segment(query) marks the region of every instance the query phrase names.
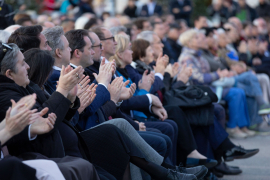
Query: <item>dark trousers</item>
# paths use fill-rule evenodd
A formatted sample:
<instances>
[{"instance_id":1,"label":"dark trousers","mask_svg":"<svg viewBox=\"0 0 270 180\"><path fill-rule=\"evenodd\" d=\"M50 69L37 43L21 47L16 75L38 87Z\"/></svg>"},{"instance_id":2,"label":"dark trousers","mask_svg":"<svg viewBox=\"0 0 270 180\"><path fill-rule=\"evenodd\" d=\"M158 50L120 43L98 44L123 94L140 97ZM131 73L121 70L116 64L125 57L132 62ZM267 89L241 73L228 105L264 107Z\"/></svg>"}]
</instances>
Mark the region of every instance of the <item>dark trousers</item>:
<instances>
[{"instance_id":1,"label":"dark trousers","mask_svg":"<svg viewBox=\"0 0 270 180\"><path fill-rule=\"evenodd\" d=\"M218 122L216 116L212 125L208 126L192 126L193 133L198 147L198 151L202 154L209 157L209 147L208 145L214 150L218 148L218 147L228 136L227 132L224 129L220 123Z\"/></svg>"},{"instance_id":2,"label":"dark trousers","mask_svg":"<svg viewBox=\"0 0 270 180\"><path fill-rule=\"evenodd\" d=\"M154 128L159 130L164 134L168 136L171 140L172 144L171 152L169 153L169 157L173 164L174 166L176 163L176 155L177 139L178 129L177 125L174 121L170 120L167 120L163 121L158 120L156 121L148 121L144 122L146 127Z\"/></svg>"},{"instance_id":3,"label":"dark trousers","mask_svg":"<svg viewBox=\"0 0 270 180\"><path fill-rule=\"evenodd\" d=\"M190 126L189 122L185 115L185 114L182 109L177 106L165 106L164 108L166 109L169 117L168 118L173 120L177 125L178 126L177 143L177 164L181 162L184 164L185 164L187 156L188 155L194 150L197 149L196 142L193 136L192 130Z\"/></svg>"},{"instance_id":4,"label":"dark trousers","mask_svg":"<svg viewBox=\"0 0 270 180\"><path fill-rule=\"evenodd\" d=\"M172 143L170 138L168 136L161 133L152 132L146 131L138 131L138 132L143 139L154 149L162 156L166 159L171 151L172 147Z\"/></svg>"},{"instance_id":5,"label":"dark trousers","mask_svg":"<svg viewBox=\"0 0 270 180\"><path fill-rule=\"evenodd\" d=\"M36 174L36 170L22 163L21 160L15 157L11 156L10 156L6 158L5 158L0 161L0 179L3 180L18 180L16 179L25 180L29 180L29 179L33 180L37 179L35 175Z\"/></svg>"}]
</instances>

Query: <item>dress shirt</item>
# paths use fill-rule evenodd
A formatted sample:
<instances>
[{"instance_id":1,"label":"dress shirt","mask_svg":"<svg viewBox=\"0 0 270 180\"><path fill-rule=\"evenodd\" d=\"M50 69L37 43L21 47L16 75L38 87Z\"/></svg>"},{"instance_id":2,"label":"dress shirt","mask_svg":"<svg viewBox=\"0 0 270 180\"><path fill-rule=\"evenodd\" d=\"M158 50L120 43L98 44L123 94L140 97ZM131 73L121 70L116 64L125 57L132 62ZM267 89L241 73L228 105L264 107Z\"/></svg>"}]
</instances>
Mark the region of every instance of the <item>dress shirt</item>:
<instances>
[{"instance_id":1,"label":"dress shirt","mask_svg":"<svg viewBox=\"0 0 270 180\"><path fill-rule=\"evenodd\" d=\"M156 4L155 2L150 2L147 4L148 10L149 17L150 16L154 14L154 12Z\"/></svg>"}]
</instances>

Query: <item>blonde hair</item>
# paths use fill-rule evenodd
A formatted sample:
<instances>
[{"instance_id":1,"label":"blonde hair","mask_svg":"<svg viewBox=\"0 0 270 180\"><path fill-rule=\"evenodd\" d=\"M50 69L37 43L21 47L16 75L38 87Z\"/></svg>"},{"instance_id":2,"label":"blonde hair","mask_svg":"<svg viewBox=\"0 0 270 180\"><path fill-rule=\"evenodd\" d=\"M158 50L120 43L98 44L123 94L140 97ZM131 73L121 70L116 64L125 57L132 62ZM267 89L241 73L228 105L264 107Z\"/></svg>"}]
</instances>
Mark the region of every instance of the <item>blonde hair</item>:
<instances>
[{"instance_id":1,"label":"blonde hair","mask_svg":"<svg viewBox=\"0 0 270 180\"><path fill-rule=\"evenodd\" d=\"M195 31L197 30L191 29L186 31L180 35L179 40L182 45L187 47L189 42L190 42L190 40L199 32Z\"/></svg>"},{"instance_id":2,"label":"blonde hair","mask_svg":"<svg viewBox=\"0 0 270 180\"><path fill-rule=\"evenodd\" d=\"M115 55L110 57L109 60L110 61L115 60L116 64L117 67L121 67L122 63L123 65L122 61L118 55L118 53L124 52L129 46L130 44L129 36L127 35L121 34L119 34L114 36L115 40L117 43L116 52L115 50Z\"/></svg>"}]
</instances>

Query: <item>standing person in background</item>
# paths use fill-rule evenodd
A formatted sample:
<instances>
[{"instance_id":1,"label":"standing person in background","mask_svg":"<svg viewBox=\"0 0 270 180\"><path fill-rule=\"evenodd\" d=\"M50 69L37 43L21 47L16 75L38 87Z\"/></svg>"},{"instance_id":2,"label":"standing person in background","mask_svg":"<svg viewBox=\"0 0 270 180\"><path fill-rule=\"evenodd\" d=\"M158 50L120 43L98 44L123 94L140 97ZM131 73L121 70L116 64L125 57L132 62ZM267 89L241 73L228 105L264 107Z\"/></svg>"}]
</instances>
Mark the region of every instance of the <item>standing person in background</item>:
<instances>
[{"instance_id":1,"label":"standing person in background","mask_svg":"<svg viewBox=\"0 0 270 180\"><path fill-rule=\"evenodd\" d=\"M174 15L175 19L183 19L188 23L186 24L190 25L190 18L192 11L192 6L190 0L175 0L171 2L170 7L170 13Z\"/></svg>"},{"instance_id":2,"label":"standing person in background","mask_svg":"<svg viewBox=\"0 0 270 180\"><path fill-rule=\"evenodd\" d=\"M150 0L149 3L145 4L142 8L140 15L144 17L149 17L156 14L160 16L162 15L162 7L155 2L154 0Z\"/></svg>"},{"instance_id":3,"label":"standing person in background","mask_svg":"<svg viewBox=\"0 0 270 180\"><path fill-rule=\"evenodd\" d=\"M137 6L135 4L135 0L129 0L128 3L128 4L124 11L124 14L130 17L131 18L136 18L137 17L136 13L137 9Z\"/></svg>"},{"instance_id":4,"label":"standing person in background","mask_svg":"<svg viewBox=\"0 0 270 180\"><path fill-rule=\"evenodd\" d=\"M238 0L238 2L239 6L237 10L236 17L238 17L242 22L251 21L255 20L257 18L257 14L255 9L251 8L250 6L246 4L246 0Z\"/></svg>"}]
</instances>

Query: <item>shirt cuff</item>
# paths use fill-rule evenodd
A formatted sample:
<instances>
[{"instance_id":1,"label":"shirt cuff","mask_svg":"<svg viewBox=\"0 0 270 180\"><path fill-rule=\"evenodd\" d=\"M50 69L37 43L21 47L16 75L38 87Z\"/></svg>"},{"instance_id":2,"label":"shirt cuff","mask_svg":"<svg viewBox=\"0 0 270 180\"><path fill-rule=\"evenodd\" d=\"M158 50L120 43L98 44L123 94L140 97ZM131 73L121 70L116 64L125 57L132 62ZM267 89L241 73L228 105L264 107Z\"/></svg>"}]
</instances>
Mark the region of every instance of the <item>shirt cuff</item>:
<instances>
[{"instance_id":1,"label":"shirt cuff","mask_svg":"<svg viewBox=\"0 0 270 180\"><path fill-rule=\"evenodd\" d=\"M121 102L117 102L116 105L118 107L120 107L123 101L123 99Z\"/></svg>"},{"instance_id":2,"label":"shirt cuff","mask_svg":"<svg viewBox=\"0 0 270 180\"><path fill-rule=\"evenodd\" d=\"M155 73L155 76L159 77L163 82L164 77L161 73Z\"/></svg>"},{"instance_id":3,"label":"shirt cuff","mask_svg":"<svg viewBox=\"0 0 270 180\"><path fill-rule=\"evenodd\" d=\"M106 85L102 83L98 83L98 85L103 85L107 90L107 86Z\"/></svg>"},{"instance_id":4,"label":"shirt cuff","mask_svg":"<svg viewBox=\"0 0 270 180\"><path fill-rule=\"evenodd\" d=\"M151 110L152 104L152 98L150 94L146 94L147 98L148 96L149 102L149 112L153 113L152 112Z\"/></svg>"},{"instance_id":5,"label":"shirt cuff","mask_svg":"<svg viewBox=\"0 0 270 180\"><path fill-rule=\"evenodd\" d=\"M37 134L35 137L31 138L31 133L30 129L32 124L30 124L28 129L28 133L29 141L35 140L37 136Z\"/></svg>"}]
</instances>

